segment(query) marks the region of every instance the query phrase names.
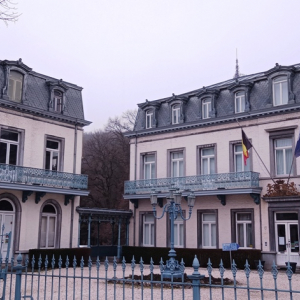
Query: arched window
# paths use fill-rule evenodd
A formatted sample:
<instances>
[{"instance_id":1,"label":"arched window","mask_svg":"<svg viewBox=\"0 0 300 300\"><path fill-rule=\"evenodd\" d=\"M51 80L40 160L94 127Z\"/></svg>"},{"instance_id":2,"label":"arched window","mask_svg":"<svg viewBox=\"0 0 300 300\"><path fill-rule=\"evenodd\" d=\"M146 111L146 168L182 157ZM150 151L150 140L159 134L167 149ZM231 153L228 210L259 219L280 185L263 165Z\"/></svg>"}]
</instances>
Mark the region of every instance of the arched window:
<instances>
[{"instance_id":1,"label":"arched window","mask_svg":"<svg viewBox=\"0 0 300 300\"><path fill-rule=\"evenodd\" d=\"M273 79L273 102L274 106L283 105L288 103L288 83L287 76L280 76Z\"/></svg>"},{"instance_id":2,"label":"arched window","mask_svg":"<svg viewBox=\"0 0 300 300\"><path fill-rule=\"evenodd\" d=\"M244 91L240 91L235 93L235 113L240 113L245 112L245 93Z\"/></svg>"},{"instance_id":3,"label":"arched window","mask_svg":"<svg viewBox=\"0 0 300 300\"><path fill-rule=\"evenodd\" d=\"M54 90L54 96L53 107L53 111L58 112L62 112L63 100L63 93L57 90Z\"/></svg>"},{"instance_id":4,"label":"arched window","mask_svg":"<svg viewBox=\"0 0 300 300\"><path fill-rule=\"evenodd\" d=\"M180 114L180 104L176 104L172 106L172 124L179 124Z\"/></svg>"},{"instance_id":5,"label":"arched window","mask_svg":"<svg viewBox=\"0 0 300 300\"><path fill-rule=\"evenodd\" d=\"M23 77L24 77L22 73L15 71L11 70L9 74L8 93L9 99L13 101L20 102L21 102L22 97L23 81Z\"/></svg>"},{"instance_id":6,"label":"arched window","mask_svg":"<svg viewBox=\"0 0 300 300\"><path fill-rule=\"evenodd\" d=\"M40 244L40 248L55 248L56 235L57 227L57 211L54 205L50 204L46 204L43 208L42 210L41 223Z\"/></svg>"}]
</instances>

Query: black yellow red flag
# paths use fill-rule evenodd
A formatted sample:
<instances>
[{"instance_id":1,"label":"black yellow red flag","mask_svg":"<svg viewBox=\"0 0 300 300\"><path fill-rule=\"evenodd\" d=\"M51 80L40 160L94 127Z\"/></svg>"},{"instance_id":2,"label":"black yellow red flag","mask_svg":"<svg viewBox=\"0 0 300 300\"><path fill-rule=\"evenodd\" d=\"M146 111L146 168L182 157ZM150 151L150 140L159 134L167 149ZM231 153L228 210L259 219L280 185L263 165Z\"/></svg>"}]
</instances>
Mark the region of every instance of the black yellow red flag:
<instances>
[{"instance_id":1,"label":"black yellow red flag","mask_svg":"<svg viewBox=\"0 0 300 300\"><path fill-rule=\"evenodd\" d=\"M242 131L242 145L243 151L244 165L247 165L247 159L249 158L249 154L248 150L252 148L252 144L251 143L247 137L243 130Z\"/></svg>"}]
</instances>

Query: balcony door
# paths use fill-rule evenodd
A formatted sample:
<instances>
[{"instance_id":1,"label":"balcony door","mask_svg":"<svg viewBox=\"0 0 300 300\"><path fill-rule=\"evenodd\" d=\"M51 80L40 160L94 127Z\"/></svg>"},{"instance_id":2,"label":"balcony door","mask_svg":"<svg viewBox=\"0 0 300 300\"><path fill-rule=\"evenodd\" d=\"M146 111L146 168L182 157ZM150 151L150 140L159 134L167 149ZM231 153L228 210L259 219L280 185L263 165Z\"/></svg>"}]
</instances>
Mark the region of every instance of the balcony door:
<instances>
[{"instance_id":1,"label":"balcony door","mask_svg":"<svg viewBox=\"0 0 300 300\"><path fill-rule=\"evenodd\" d=\"M291 262L297 262L298 266L300 264L299 253L299 237L298 218L298 214L294 212L284 212L280 213L276 213L275 226L276 237L277 265L284 265L288 260Z\"/></svg>"},{"instance_id":2,"label":"balcony door","mask_svg":"<svg viewBox=\"0 0 300 300\"><path fill-rule=\"evenodd\" d=\"M4 228L3 232L4 234L3 238L1 239L2 241L2 245L0 245L1 249L1 253L2 259L5 259L7 255L8 247L8 239L7 235L10 231L11 233L11 243L10 247L9 258L13 257L12 256L13 234L14 230L15 216L15 209L13 203L8 200L4 199L0 201L0 221L1 235L2 233L2 228Z\"/></svg>"}]
</instances>

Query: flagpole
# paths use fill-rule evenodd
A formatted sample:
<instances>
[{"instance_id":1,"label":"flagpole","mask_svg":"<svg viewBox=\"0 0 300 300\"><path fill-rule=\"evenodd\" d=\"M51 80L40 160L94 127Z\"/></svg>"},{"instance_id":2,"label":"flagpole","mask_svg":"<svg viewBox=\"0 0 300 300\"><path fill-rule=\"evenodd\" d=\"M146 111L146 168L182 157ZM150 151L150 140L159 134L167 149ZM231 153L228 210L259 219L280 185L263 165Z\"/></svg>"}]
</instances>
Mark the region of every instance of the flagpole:
<instances>
[{"instance_id":1,"label":"flagpole","mask_svg":"<svg viewBox=\"0 0 300 300\"><path fill-rule=\"evenodd\" d=\"M289 182L291 173L295 158L295 155L293 155L293 158L290 170L289 175L287 182L288 185Z\"/></svg>"},{"instance_id":2,"label":"flagpole","mask_svg":"<svg viewBox=\"0 0 300 300\"><path fill-rule=\"evenodd\" d=\"M268 169L260 156L255 148L251 142L252 147L262 163L270 177L274 184L275 184L275 182ZM243 130L243 128L236 118L235 119L241 129Z\"/></svg>"}]
</instances>

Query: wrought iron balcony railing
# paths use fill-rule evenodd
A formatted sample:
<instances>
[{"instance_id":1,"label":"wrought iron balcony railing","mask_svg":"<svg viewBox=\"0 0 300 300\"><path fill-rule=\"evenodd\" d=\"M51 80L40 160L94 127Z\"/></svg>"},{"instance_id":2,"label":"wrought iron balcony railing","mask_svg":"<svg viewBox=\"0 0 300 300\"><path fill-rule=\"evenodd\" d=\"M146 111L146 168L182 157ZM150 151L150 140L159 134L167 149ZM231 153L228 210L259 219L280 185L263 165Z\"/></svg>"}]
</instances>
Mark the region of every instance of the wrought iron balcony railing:
<instances>
[{"instance_id":1,"label":"wrought iron balcony railing","mask_svg":"<svg viewBox=\"0 0 300 300\"><path fill-rule=\"evenodd\" d=\"M224 173L204 175L168 178L163 178L144 180L129 181L125 181L124 192L125 195L149 193L154 189L158 191L164 192L168 192L169 188L172 186L181 190L189 190L194 191L209 190L226 189L259 187L259 173L249 171L245 172Z\"/></svg>"},{"instance_id":2,"label":"wrought iron balcony railing","mask_svg":"<svg viewBox=\"0 0 300 300\"><path fill-rule=\"evenodd\" d=\"M0 164L0 182L5 182L22 184L31 185L37 185L53 187L58 188L86 189L88 184L88 177L87 175L68 173L49 170L18 166L4 164Z\"/></svg>"}]
</instances>

